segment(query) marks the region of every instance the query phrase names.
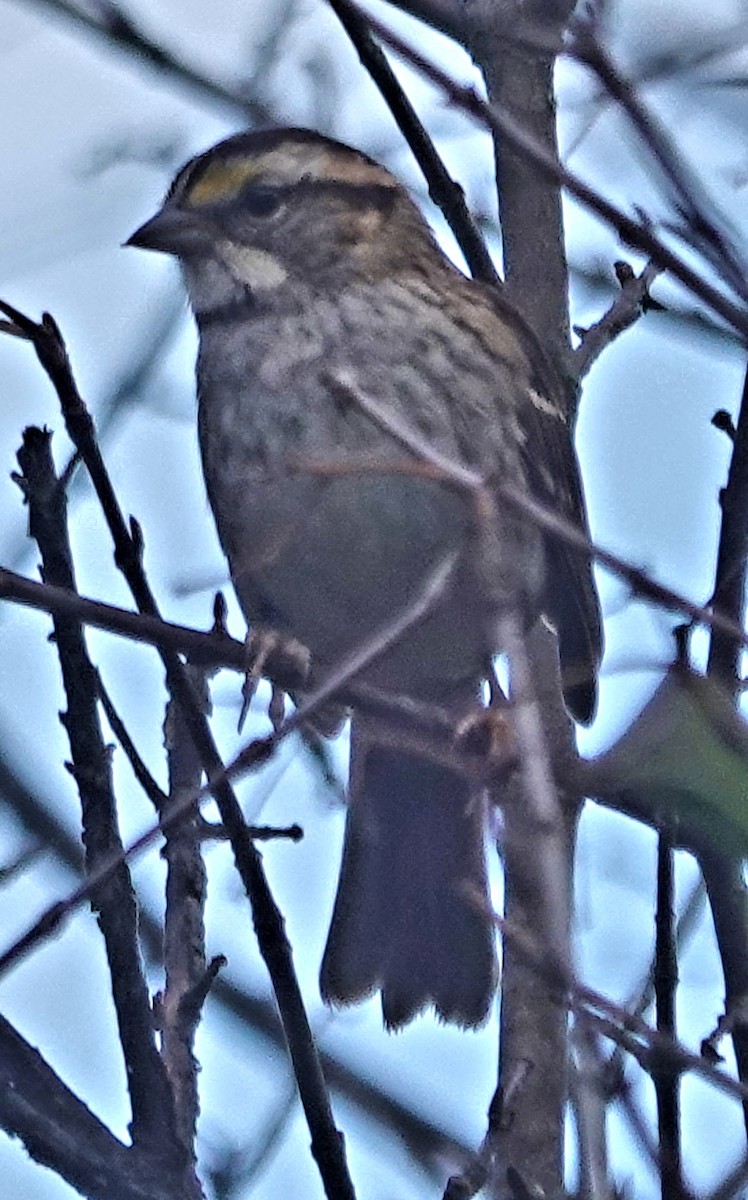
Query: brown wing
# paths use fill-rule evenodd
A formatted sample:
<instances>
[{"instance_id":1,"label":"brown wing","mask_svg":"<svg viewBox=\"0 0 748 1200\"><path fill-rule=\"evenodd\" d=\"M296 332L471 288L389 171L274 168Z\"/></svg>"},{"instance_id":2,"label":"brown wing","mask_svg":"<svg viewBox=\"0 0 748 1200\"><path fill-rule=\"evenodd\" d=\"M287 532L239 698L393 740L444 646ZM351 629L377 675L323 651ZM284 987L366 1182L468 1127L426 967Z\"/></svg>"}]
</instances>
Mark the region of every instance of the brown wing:
<instances>
[{"instance_id":1,"label":"brown wing","mask_svg":"<svg viewBox=\"0 0 748 1200\"><path fill-rule=\"evenodd\" d=\"M504 371L498 403L502 410L511 406L522 433L519 440L527 488L538 501L589 535L585 504L563 379L531 328L501 293L468 280L456 284L453 277L451 287L461 292L461 312L466 313L473 334L485 342L500 361ZM602 622L590 557L550 533L545 539L546 577L544 612L558 633L565 702L573 716L583 724L593 720L597 698L597 673L602 654Z\"/></svg>"},{"instance_id":2,"label":"brown wing","mask_svg":"<svg viewBox=\"0 0 748 1200\"><path fill-rule=\"evenodd\" d=\"M516 317L531 366L531 390L518 415L526 432L525 459L529 487L534 498L568 520L589 538L589 529L582 483L562 381L537 340L521 319ZM577 721L587 725L593 718L597 700L597 676L603 648L602 621L590 556L549 533L546 538L546 566L545 613L558 633L564 697L569 710Z\"/></svg>"},{"instance_id":3,"label":"brown wing","mask_svg":"<svg viewBox=\"0 0 748 1200\"><path fill-rule=\"evenodd\" d=\"M593 718L597 699L597 674L602 653L602 631L600 609L589 556L549 534L546 538L546 568L545 613L557 631L565 702L575 719L587 725ZM579 470L571 436L561 437L533 412L528 411L527 422L529 428L527 468L531 491L535 498L576 525L585 535L589 533Z\"/></svg>"}]
</instances>

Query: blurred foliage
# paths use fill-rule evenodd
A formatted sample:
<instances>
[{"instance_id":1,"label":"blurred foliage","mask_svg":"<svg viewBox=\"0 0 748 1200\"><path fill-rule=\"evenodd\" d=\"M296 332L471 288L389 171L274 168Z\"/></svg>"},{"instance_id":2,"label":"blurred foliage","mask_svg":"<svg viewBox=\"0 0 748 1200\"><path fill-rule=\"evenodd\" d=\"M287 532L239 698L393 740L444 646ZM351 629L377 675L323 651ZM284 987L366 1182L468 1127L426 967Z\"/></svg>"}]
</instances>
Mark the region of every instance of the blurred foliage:
<instances>
[{"instance_id":1,"label":"blurred foliage","mask_svg":"<svg viewBox=\"0 0 748 1200\"><path fill-rule=\"evenodd\" d=\"M641 713L611 749L589 762L584 776L591 794L628 812L634 802L642 817L665 831L678 844L697 851L707 840L729 857L748 857L748 725L736 710L730 697L719 685L679 664L671 668Z\"/></svg>"}]
</instances>

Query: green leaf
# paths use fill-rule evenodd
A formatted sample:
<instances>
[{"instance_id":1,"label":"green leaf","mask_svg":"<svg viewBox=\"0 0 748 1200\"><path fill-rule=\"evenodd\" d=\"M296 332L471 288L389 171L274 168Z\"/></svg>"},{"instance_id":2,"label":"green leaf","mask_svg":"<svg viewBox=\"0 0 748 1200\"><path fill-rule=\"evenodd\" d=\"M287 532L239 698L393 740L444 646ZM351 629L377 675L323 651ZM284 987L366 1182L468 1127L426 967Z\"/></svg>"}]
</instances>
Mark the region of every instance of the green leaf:
<instances>
[{"instance_id":1,"label":"green leaf","mask_svg":"<svg viewBox=\"0 0 748 1200\"><path fill-rule=\"evenodd\" d=\"M732 858L748 856L748 726L735 709L729 695L711 681L681 666L671 668L659 688L628 730L609 750L585 765L584 791L604 803L666 831L680 844L696 850L706 839Z\"/></svg>"}]
</instances>

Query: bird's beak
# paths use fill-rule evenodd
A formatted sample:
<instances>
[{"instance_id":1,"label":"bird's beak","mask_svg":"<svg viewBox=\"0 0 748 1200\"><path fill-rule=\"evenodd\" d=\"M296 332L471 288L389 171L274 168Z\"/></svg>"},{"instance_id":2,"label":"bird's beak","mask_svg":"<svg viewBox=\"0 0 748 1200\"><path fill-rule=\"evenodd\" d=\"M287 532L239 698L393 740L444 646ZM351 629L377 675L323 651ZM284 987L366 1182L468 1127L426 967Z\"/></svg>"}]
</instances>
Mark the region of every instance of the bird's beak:
<instances>
[{"instance_id":1,"label":"bird's beak","mask_svg":"<svg viewBox=\"0 0 748 1200\"><path fill-rule=\"evenodd\" d=\"M204 233L194 216L167 202L155 215L139 227L123 244L127 247L132 246L179 256L197 252L204 243Z\"/></svg>"}]
</instances>

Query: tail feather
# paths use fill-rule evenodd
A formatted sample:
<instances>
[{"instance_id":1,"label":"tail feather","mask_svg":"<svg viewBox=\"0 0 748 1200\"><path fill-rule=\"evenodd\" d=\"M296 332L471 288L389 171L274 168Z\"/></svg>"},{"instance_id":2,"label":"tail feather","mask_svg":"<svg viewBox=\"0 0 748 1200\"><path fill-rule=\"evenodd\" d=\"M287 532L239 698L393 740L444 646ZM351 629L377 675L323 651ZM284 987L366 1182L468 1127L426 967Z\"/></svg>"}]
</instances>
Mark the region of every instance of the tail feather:
<instances>
[{"instance_id":1,"label":"tail feather","mask_svg":"<svg viewBox=\"0 0 748 1200\"><path fill-rule=\"evenodd\" d=\"M403 1025L424 1008L432 1004L440 1018L465 1026L479 1025L487 1018L496 986L495 934L490 917L484 842L484 800L471 794L465 781L445 767L392 748L359 741L339 884L320 980L322 995L331 1005L353 1003L381 988L384 1019L390 1029Z\"/></svg>"}]
</instances>

